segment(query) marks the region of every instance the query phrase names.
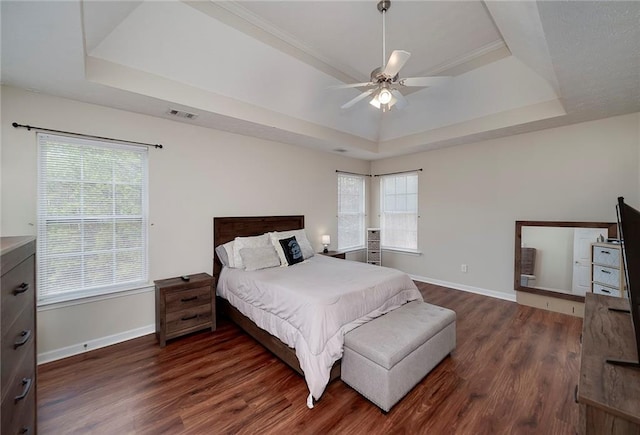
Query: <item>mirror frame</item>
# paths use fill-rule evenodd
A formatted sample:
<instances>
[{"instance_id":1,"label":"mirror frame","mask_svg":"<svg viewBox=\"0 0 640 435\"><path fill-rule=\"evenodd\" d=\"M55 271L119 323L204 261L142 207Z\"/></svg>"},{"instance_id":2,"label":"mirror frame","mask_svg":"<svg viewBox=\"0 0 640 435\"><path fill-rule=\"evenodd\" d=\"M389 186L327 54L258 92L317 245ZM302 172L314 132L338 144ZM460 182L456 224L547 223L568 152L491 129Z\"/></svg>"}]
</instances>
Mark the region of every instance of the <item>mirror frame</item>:
<instances>
[{"instance_id":1,"label":"mirror frame","mask_svg":"<svg viewBox=\"0 0 640 435\"><path fill-rule=\"evenodd\" d=\"M565 293L539 289L531 287L522 286L520 283L521 260L522 226L528 226L551 227L566 227L589 228L603 228L608 230L608 238L617 238L617 223L601 222L577 222L555 221L516 221L515 230L514 279L514 291L521 291L562 299L583 302L585 298L582 296Z\"/></svg>"}]
</instances>

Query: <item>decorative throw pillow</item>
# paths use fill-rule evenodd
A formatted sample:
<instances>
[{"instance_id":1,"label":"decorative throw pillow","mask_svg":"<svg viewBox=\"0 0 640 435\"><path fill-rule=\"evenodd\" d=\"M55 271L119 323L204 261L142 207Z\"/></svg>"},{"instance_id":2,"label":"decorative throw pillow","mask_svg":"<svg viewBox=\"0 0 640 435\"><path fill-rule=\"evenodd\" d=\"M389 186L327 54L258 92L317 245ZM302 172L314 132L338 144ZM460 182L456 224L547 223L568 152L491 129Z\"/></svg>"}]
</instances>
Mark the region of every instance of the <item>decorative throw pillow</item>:
<instances>
[{"instance_id":1,"label":"decorative throw pillow","mask_svg":"<svg viewBox=\"0 0 640 435\"><path fill-rule=\"evenodd\" d=\"M270 240L268 234L264 234L259 236L241 237L237 237L234 239L233 252L233 262L235 268L244 268L244 266L240 252L243 248L253 248L260 247L269 246Z\"/></svg>"},{"instance_id":2,"label":"decorative throw pillow","mask_svg":"<svg viewBox=\"0 0 640 435\"><path fill-rule=\"evenodd\" d=\"M304 259L302 252L298 243L295 236L291 236L291 237L279 240L279 242L282 247L288 265L291 265L302 262Z\"/></svg>"},{"instance_id":3,"label":"decorative throw pillow","mask_svg":"<svg viewBox=\"0 0 640 435\"><path fill-rule=\"evenodd\" d=\"M306 232L303 228L298 230L293 230L274 232L269 233L270 239L280 258L282 266L286 266L287 264L286 258L279 242L280 239L288 238L294 235L300 247L305 260L314 256L314 251L306 236Z\"/></svg>"},{"instance_id":4,"label":"decorative throw pillow","mask_svg":"<svg viewBox=\"0 0 640 435\"><path fill-rule=\"evenodd\" d=\"M246 271L251 271L280 266L280 260L278 255L272 245L254 248L244 248L239 251Z\"/></svg>"}]
</instances>

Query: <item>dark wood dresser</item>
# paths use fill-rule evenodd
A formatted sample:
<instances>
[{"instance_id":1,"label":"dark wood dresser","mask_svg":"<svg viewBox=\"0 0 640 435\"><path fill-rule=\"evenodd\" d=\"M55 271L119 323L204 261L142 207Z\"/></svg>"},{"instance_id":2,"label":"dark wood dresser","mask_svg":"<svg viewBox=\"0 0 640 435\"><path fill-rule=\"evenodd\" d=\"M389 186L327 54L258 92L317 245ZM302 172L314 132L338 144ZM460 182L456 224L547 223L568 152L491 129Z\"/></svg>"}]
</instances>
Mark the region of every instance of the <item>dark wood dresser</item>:
<instances>
[{"instance_id":1,"label":"dark wood dresser","mask_svg":"<svg viewBox=\"0 0 640 435\"><path fill-rule=\"evenodd\" d=\"M579 434L605 435L610 434L623 435L640 435L640 370L629 367L613 365L606 362L606 358L613 358L637 361L636 347L630 314L612 311L608 309L629 309L629 304L627 298L618 298L590 293L586 293L583 329L580 375L577 399L580 405Z\"/></svg>"},{"instance_id":2,"label":"dark wood dresser","mask_svg":"<svg viewBox=\"0 0 640 435\"><path fill-rule=\"evenodd\" d=\"M166 340L178 337L193 332L209 328L213 331L216 329L216 312L213 279L207 272L189 276L189 281L185 281L178 277L155 281L156 319L156 335L161 347L165 346Z\"/></svg>"},{"instance_id":3,"label":"dark wood dresser","mask_svg":"<svg viewBox=\"0 0 640 435\"><path fill-rule=\"evenodd\" d=\"M1 237L1 259L0 302L1 312L0 316L1 338L1 371L0 385L2 400L0 417L1 421L1 433L7 435L36 433L36 355L35 260L35 237Z\"/></svg>"}]
</instances>

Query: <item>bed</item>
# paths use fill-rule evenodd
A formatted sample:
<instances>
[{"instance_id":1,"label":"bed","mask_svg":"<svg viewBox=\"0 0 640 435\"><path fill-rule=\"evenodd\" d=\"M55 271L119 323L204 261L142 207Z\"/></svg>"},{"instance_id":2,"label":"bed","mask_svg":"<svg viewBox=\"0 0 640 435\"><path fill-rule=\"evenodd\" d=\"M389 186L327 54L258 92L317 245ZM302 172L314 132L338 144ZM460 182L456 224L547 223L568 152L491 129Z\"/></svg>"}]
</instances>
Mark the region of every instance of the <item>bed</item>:
<instances>
[{"instance_id":1,"label":"bed","mask_svg":"<svg viewBox=\"0 0 640 435\"><path fill-rule=\"evenodd\" d=\"M314 399L319 399L329 381L339 376L344 333L409 301L423 298L413 282L405 273L391 269L316 255L299 264L284 268L277 267L249 272L237 269L223 267L214 249L214 276L217 284L218 304L220 311L296 371L305 377L310 392L306 404L312 408ZM214 248L239 237L256 236L270 232L304 229L304 216L229 217L214 218Z\"/></svg>"}]
</instances>

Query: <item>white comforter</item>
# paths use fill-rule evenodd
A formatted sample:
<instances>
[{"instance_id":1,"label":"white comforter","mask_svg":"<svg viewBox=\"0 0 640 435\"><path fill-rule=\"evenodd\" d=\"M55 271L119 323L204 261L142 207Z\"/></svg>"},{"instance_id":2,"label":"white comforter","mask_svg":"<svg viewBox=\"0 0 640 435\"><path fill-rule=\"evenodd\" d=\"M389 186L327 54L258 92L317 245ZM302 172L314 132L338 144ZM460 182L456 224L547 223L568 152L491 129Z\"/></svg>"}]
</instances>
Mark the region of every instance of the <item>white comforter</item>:
<instances>
[{"instance_id":1,"label":"white comforter","mask_svg":"<svg viewBox=\"0 0 640 435\"><path fill-rule=\"evenodd\" d=\"M295 349L311 395L317 400L322 394L328 382L333 363L342 357L344 338L345 333L370 320L413 300L422 299L420 292L407 274L394 269L317 255L304 262L288 267L278 267L254 271L224 268L218 282L217 293L227 300L260 327Z\"/></svg>"}]
</instances>

